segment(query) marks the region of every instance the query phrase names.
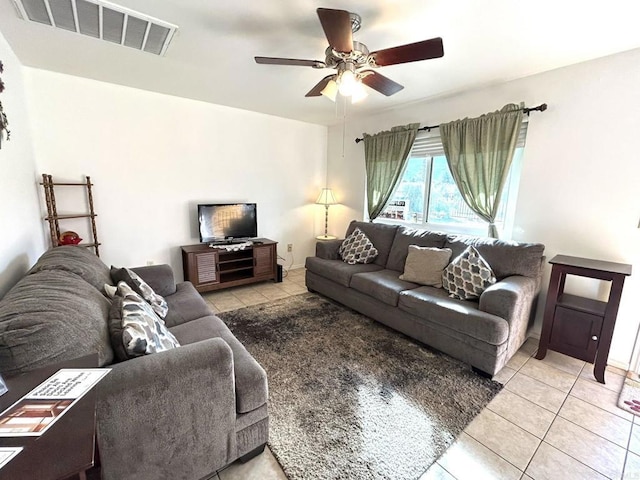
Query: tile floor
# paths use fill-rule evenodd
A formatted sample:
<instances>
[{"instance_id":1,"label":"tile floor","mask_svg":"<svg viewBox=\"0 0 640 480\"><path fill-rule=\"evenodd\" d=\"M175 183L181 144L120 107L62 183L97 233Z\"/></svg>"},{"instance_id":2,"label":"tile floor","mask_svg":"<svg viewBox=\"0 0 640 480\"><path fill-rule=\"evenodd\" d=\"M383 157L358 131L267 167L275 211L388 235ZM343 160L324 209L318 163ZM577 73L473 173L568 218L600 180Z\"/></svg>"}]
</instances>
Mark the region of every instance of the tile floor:
<instances>
[{"instance_id":1,"label":"tile floor","mask_svg":"<svg viewBox=\"0 0 640 480\"><path fill-rule=\"evenodd\" d=\"M305 269L295 269L288 272L281 283L267 282L263 282L247 286L231 288L215 292L207 293L203 294L203 298L209 303L215 313L223 312L260 304L288 297L289 296L307 292L304 276Z\"/></svg>"},{"instance_id":2,"label":"tile floor","mask_svg":"<svg viewBox=\"0 0 640 480\"><path fill-rule=\"evenodd\" d=\"M608 366L605 378L606 385L597 384L592 373L592 365L551 351L542 362L532 357L537 349L537 341L530 338L494 379L504 384L504 388L467 428L457 440L419 480L516 479L529 480L640 479L640 419L616 407L625 372ZM304 269L290 271L282 283L267 283L243 287L203 295L216 311L221 312L258 304L305 292ZM287 480L271 452L267 449L265 453L244 464L234 463L218 473L212 480Z\"/></svg>"},{"instance_id":3,"label":"tile floor","mask_svg":"<svg viewBox=\"0 0 640 480\"><path fill-rule=\"evenodd\" d=\"M593 376L593 365L552 351L541 362L532 357L537 348L537 340L529 339L507 365L494 379L506 386L468 427L458 439L420 480L512 479L535 480L558 479L640 479L640 418L616 407L625 372L608 366L605 376L606 385L599 384Z\"/></svg>"}]
</instances>

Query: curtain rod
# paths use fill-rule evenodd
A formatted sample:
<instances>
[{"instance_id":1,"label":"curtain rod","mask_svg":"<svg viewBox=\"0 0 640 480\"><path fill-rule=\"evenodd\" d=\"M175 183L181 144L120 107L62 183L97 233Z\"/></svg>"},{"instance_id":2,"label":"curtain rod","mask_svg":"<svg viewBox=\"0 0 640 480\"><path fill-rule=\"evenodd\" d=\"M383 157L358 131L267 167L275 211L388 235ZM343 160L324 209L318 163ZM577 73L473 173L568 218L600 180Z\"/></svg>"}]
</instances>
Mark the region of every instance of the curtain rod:
<instances>
[{"instance_id":1,"label":"curtain rod","mask_svg":"<svg viewBox=\"0 0 640 480\"><path fill-rule=\"evenodd\" d=\"M535 107L527 108L523 108L522 110L525 114L529 115L531 111L537 111L544 112L548 107L546 102ZM418 128L418 131L429 131L432 129L439 128L439 125L432 126L426 126ZM354 143L358 143L364 140L364 138L356 138Z\"/></svg>"}]
</instances>

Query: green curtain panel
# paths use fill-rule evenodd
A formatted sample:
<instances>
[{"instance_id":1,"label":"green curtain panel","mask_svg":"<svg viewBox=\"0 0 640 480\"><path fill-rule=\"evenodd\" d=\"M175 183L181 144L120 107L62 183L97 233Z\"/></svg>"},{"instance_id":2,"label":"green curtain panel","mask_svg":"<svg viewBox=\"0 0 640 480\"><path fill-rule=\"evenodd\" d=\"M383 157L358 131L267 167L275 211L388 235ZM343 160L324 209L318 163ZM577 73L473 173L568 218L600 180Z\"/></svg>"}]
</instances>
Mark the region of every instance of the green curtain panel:
<instances>
[{"instance_id":1,"label":"green curtain panel","mask_svg":"<svg viewBox=\"0 0 640 480\"><path fill-rule=\"evenodd\" d=\"M389 131L385 131L372 135L364 134L365 162L367 181L367 195L369 219L373 220L380 214L389 199L406 163L407 158L412 147L419 127L418 123L402 126L396 126Z\"/></svg>"},{"instance_id":2,"label":"green curtain panel","mask_svg":"<svg viewBox=\"0 0 640 480\"><path fill-rule=\"evenodd\" d=\"M488 236L499 238L495 223L501 196L513 158L522 121L523 114L521 106L508 104L498 111L483 115L477 118L459 120L440 125L440 133L447 161L452 175L464 200L477 215L489 223Z\"/></svg>"}]
</instances>

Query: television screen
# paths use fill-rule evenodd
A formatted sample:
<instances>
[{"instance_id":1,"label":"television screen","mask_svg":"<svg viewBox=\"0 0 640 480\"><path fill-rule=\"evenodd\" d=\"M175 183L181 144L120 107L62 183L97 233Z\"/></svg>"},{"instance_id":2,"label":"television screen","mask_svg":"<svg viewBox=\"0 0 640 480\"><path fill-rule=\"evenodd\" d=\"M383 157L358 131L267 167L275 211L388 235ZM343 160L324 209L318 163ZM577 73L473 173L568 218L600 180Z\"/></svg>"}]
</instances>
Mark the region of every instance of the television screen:
<instances>
[{"instance_id":1,"label":"television screen","mask_svg":"<svg viewBox=\"0 0 640 480\"><path fill-rule=\"evenodd\" d=\"M257 236L257 224L256 203L237 203L235 204L202 204L198 205L198 210L199 232L201 242L209 242L222 241L226 239L237 238L252 238Z\"/></svg>"}]
</instances>

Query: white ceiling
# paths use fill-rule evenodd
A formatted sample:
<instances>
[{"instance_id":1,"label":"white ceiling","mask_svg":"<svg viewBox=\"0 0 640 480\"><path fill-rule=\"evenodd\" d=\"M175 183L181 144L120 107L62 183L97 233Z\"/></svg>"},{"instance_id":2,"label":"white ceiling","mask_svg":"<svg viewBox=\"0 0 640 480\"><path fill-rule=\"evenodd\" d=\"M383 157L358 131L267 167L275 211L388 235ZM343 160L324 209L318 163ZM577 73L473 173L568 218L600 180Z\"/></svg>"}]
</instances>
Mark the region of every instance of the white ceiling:
<instances>
[{"instance_id":1,"label":"white ceiling","mask_svg":"<svg viewBox=\"0 0 640 480\"><path fill-rule=\"evenodd\" d=\"M20 19L11 0L0 0L0 30L24 65L303 121L328 125L339 121L335 104L323 97L305 98L305 94L330 71L304 67L256 65L253 56L265 56L323 60L327 43L315 11L319 7L343 9L358 13L362 18L362 28L353 36L373 51L439 36L444 39L444 58L380 68L379 72L406 87L397 94L388 98L370 89L368 99L349 108L351 114L375 112L401 104L463 91L479 86L493 84L640 47L638 24L640 2L633 0L377 0L332 1L278 0L118 0L113 3L177 25L179 29L164 57L154 55Z\"/></svg>"}]
</instances>

